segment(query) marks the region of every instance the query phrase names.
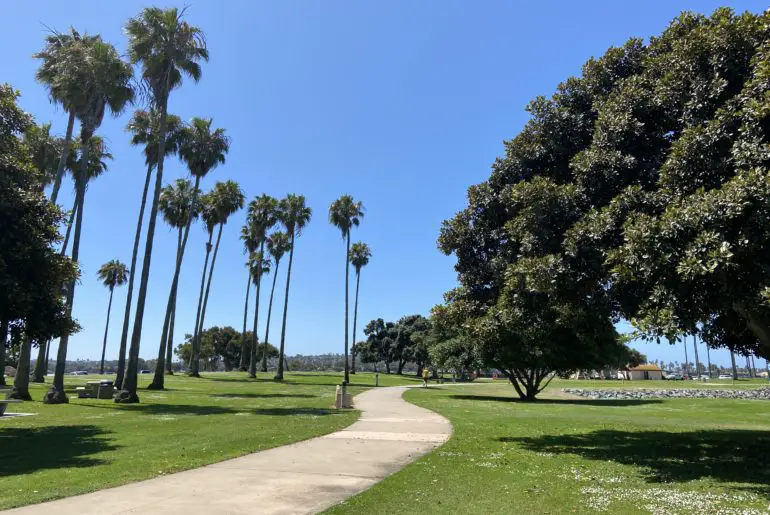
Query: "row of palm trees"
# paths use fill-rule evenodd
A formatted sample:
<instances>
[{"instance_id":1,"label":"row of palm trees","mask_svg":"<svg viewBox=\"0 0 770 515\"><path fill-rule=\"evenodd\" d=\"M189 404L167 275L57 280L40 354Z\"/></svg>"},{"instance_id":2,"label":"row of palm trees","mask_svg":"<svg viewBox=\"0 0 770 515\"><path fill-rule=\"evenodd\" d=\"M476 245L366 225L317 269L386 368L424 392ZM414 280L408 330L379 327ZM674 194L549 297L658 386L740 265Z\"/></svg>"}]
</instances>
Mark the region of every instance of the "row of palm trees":
<instances>
[{"instance_id":1,"label":"row of palm trees","mask_svg":"<svg viewBox=\"0 0 770 515\"><path fill-rule=\"evenodd\" d=\"M201 217L208 234L193 339L190 375L199 376L200 341L223 227L234 213L244 207L245 195L234 181L218 182L211 192L200 194L200 181L225 160L231 142L222 128L212 128L212 119L194 118L187 124L168 112L169 97L187 77L196 82L202 77L201 63L209 57L202 31L184 21L184 10L149 7L128 22L124 30L128 37L128 62L124 61L113 46L97 36L82 35L72 28L68 33L48 35L44 49L35 56L42 61L36 78L46 86L51 100L61 106L68 118L64 139L52 138L49 124L30 136L30 148L45 169L51 170L51 202L56 203L66 170L73 172L75 199L62 251L66 253L70 234L73 229L71 259L78 263L87 183L106 170L106 160L112 158L102 139L95 134L107 113L118 117L142 92L149 102L149 109L136 111L128 124L132 145L143 147L146 170L130 265L113 260L100 269L98 276L111 292L102 351L103 364L114 288L127 282L127 295L119 349L116 402L138 402L137 386L138 360L158 212L171 227L177 229L177 253L158 350L157 368L150 388L164 388L164 374L170 373L178 283L192 221ZM281 259L289 252L279 355L275 379L283 380L285 357L285 337L292 266L296 241L313 215L303 196L291 194L280 200L263 194L251 201L241 235L248 258L247 296L244 309L243 342L241 369L256 377L258 354L257 330L262 276L274 270L263 349L268 349L273 298ZM340 229L346 242L345 355L348 351L349 264L355 267L357 279L353 334L355 338L360 270L367 264L371 253L364 243L351 244L351 229L358 226L363 216L363 205L345 194L330 206L329 221ZM47 403L67 402L63 382L69 335L60 337L52 386L43 399ZM176 154L185 164L194 181L179 179L173 185L162 186L165 159ZM251 348L245 340L250 286L256 289ZM40 345L36 376L47 369L49 342ZM72 315L76 282L65 285L67 316ZM150 206L142 263L138 258L148 198ZM135 279L140 278L131 325ZM262 352L261 371L267 371L267 351ZM134 66L139 66L141 87L134 78ZM79 137L74 141L75 121L79 122ZM345 382L350 381L346 359ZM355 373L355 349L352 368ZM154 171L154 187L150 189Z\"/></svg>"}]
</instances>

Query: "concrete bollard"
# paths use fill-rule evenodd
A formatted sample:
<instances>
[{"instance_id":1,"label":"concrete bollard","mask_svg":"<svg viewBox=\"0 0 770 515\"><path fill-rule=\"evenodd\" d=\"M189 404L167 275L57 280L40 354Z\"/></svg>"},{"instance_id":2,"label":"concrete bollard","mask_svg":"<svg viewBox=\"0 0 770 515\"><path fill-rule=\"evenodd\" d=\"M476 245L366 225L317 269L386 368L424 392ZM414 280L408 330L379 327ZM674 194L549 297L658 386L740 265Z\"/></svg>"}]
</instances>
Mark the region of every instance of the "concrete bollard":
<instances>
[{"instance_id":1,"label":"concrete bollard","mask_svg":"<svg viewBox=\"0 0 770 515\"><path fill-rule=\"evenodd\" d=\"M375 375L375 387L378 387L379 385L379 375L377 372Z\"/></svg>"}]
</instances>

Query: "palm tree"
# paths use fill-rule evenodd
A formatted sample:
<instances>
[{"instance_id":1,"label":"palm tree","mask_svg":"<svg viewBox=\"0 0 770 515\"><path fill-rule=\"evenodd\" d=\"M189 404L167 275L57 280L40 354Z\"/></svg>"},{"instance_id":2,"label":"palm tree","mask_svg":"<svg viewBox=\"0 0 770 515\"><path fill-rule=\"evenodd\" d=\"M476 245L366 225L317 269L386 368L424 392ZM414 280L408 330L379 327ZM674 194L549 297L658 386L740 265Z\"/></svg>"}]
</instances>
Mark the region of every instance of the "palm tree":
<instances>
[{"instance_id":1,"label":"palm tree","mask_svg":"<svg viewBox=\"0 0 770 515\"><path fill-rule=\"evenodd\" d=\"M107 317L103 341L103 346L100 365L100 374L104 374L104 365L108 332L111 308L113 297L115 287L126 283L128 276L128 269L125 264L117 260L111 260L101 266L97 274L99 279L105 286L109 288L110 294L107 313Z\"/></svg>"},{"instance_id":2,"label":"palm tree","mask_svg":"<svg viewBox=\"0 0 770 515\"><path fill-rule=\"evenodd\" d=\"M37 81L45 85L48 90L49 97L53 103L60 104L68 115L68 121L65 136L61 146L51 194L51 202L56 203L68 157L70 153L76 115L76 105L81 101L82 95L81 83L77 79L74 67L84 62L77 58L83 47L88 48L94 43L101 40L100 36L90 36L78 33L73 27L68 33L58 33L54 32L47 36L44 48L32 57L43 60L36 74Z\"/></svg>"},{"instance_id":3,"label":"palm tree","mask_svg":"<svg viewBox=\"0 0 770 515\"><path fill-rule=\"evenodd\" d=\"M88 162L86 169L85 185L86 191L89 182L95 179L108 170L107 160L113 158L102 138L98 136L94 136L89 139ZM37 383L44 383L44 379L48 369L48 363L51 340L47 339L40 342L32 380ZM75 178L79 175L80 163L77 156L83 154L80 143L76 142L72 147L72 154L68 160L68 168ZM64 241L60 250L61 256L66 255L71 230L73 225L74 215L77 210L77 202L74 203L69 220Z\"/></svg>"},{"instance_id":4,"label":"palm tree","mask_svg":"<svg viewBox=\"0 0 770 515\"><path fill-rule=\"evenodd\" d=\"M369 247L366 243L358 242L352 245L350 251L350 262L354 267L356 275L356 287L354 309L354 317L351 352L351 368L350 373L355 374L356 343L357 315L360 280L360 273L362 268L368 264L371 256L371 252Z\"/></svg>"},{"instance_id":5,"label":"palm tree","mask_svg":"<svg viewBox=\"0 0 770 515\"><path fill-rule=\"evenodd\" d=\"M262 355L262 372L267 372L267 360L270 324L271 320L271 314L275 289L280 262L285 253L289 251L289 241L288 236L285 232L277 231L268 237L266 245L269 252L273 259L275 266L273 273L273 279L269 301L265 333L264 348Z\"/></svg>"},{"instance_id":6,"label":"palm tree","mask_svg":"<svg viewBox=\"0 0 770 515\"><path fill-rule=\"evenodd\" d=\"M270 228L274 226L277 221L278 200L268 195L262 194L249 203L247 222L259 248L257 266L258 273L254 276L256 289L254 320L254 327L252 336L249 372L249 377L256 378L256 370L258 343L257 331L261 284L261 278L269 269L269 260L264 259L265 254L264 250L267 234ZM267 260L267 265L262 264Z\"/></svg>"},{"instance_id":7,"label":"palm tree","mask_svg":"<svg viewBox=\"0 0 770 515\"><path fill-rule=\"evenodd\" d=\"M312 209L306 206L304 195L298 195L290 194L279 202L278 218L285 228L290 240L289 261L287 272L281 339L279 351L278 367L274 380L283 380L285 348L285 338L291 271L295 246L295 238L301 235L303 229L310 221L312 214Z\"/></svg>"},{"instance_id":8,"label":"palm tree","mask_svg":"<svg viewBox=\"0 0 770 515\"><path fill-rule=\"evenodd\" d=\"M217 182L212 192L213 200L213 209L218 227L218 232L207 280L206 291L203 300L203 306L200 312L200 320L195 330L194 335L195 340L194 351L200 352L200 340L203 329L208 300L217 256L223 228L231 215L243 208L245 196L237 183L231 180L224 182Z\"/></svg>"},{"instance_id":9,"label":"palm tree","mask_svg":"<svg viewBox=\"0 0 770 515\"><path fill-rule=\"evenodd\" d=\"M150 93L153 107L160 112L160 125L158 131L158 146L155 184L152 201L135 317L128 357L128 364L121 391L115 396L115 402L138 403L137 386L138 362L144 312L150 271L153 244L160 192L163 181L163 171L166 152L168 101L171 91L181 86L183 74L189 76L196 82L200 80L201 74L200 60L209 60L203 32L183 20L184 10L150 7L144 9L139 15L129 20L125 29L129 39L128 52L131 64L142 64L142 78Z\"/></svg>"},{"instance_id":10,"label":"palm tree","mask_svg":"<svg viewBox=\"0 0 770 515\"><path fill-rule=\"evenodd\" d=\"M258 315L259 311L258 307L260 298L260 288L262 276L270 273L271 265L270 259L266 257L265 252L261 250L253 253L250 258L249 263L250 276L256 288L256 293L255 308L253 322L253 334L257 333L258 323ZM258 358L258 352L257 338L253 337L251 343L249 377L256 378L256 361Z\"/></svg>"},{"instance_id":11,"label":"palm tree","mask_svg":"<svg viewBox=\"0 0 770 515\"><path fill-rule=\"evenodd\" d=\"M197 365L200 354L199 349L196 354L196 347L198 338L197 331L200 321L200 317L205 289L206 276L210 254L213 247L212 243L214 230L218 222L218 215L215 209L213 191L200 196L200 201L201 217L208 235L208 239L205 246L205 258L201 278L200 290L196 314L195 327L193 332L192 345L192 350L189 365L189 376L199 377L199 365Z\"/></svg>"},{"instance_id":12,"label":"palm tree","mask_svg":"<svg viewBox=\"0 0 770 515\"><path fill-rule=\"evenodd\" d=\"M91 46L76 45L73 59L75 63L69 73L73 75L72 81L80 84L81 91L79 100L71 106L80 121L80 142L81 146L80 169L75 181L76 191L77 214L75 223L72 259L77 264L82 227L85 191L89 172L91 139L101 123L105 114L108 110L114 115L119 115L129 103L133 101L134 91L131 85L133 74L132 67L123 61L113 46L96 40ZM69 401L64 392L63 381L69 335L65 334L60 340L53 384L51 389L44 397L45 403L61 403ZM75 286L74 280L68 286L66 316L71 316Z\"/></svg>"},{"instance_id":13,"label":"palm tree","mask_svg":"<svg viewBox=\"0 0 770 515\"><path fill-rule=\"evenodd\" d=\"M158 164L158 143L160 127L160 116L158 111L151 109L150 111L136 110L127 126L127 130L132 133L131 144L135 146L144 145L143 151L147 168L140 206L132 253L124 318L120 343L117 376L115 384L117 390L121 388L125 370L125 359L132 302L134 279L135 275L144 214L152 171ZM166 142L164 149L166 156L177 153L178 149L182 125L181 119L174 115L166 115Z\"/></svg>"},{"instance_id":14,"label":"palm tree","mask_svg":"<svg viewBox=\"0 0 770 515\"><path fill-rule=\"evenodd\" d=\"M39 174L39 186L41 192L49 185L54 182L57 175L57 169L63 143L62 139L56 137L51 134L51 123L46 123L39 126L32 124L23 135L23 141L30 153L33 165Z\"/></svg>"},{"instance_id":15,"label":"palm tree","mask_svg":"<svg viewBox=\"0 0 770 515\"><path fill-rule=\"evenodd\" d=\"M247 350L250 350L246 341L246 336L248 313L248 304L251 282L251 270L250 266L252 253L256 252L259 245L256 236L253 232L251 227L247 221L241 228L241 239L244 243L244 251L248 256L246 265L247 271L247 285L245 301L241 345L241 352L239 370L243 372L247 370L246 362Z\"/></svg>"},{"instance_id":16,"label":"palm tree","mask_svg":"<svg viewBox=\"0 0 770 515\"><path fill-rule=\"evenodd\" d=\"M349 309L349 275L350 253L350 234L352 227L359 225L364 213L362 203L354 201L353 197L349 195L343 195L333 202L329 209L329 220L331 224L340 229L342 237L346 240L346 248L345 295L345 313L344 346L345 363L344 364L344 380L346 384L349 383L349 370L348 357L349 337L348 333L349 323L348 324L349 317L348 313Z\"/></svg>"}]
</instances>

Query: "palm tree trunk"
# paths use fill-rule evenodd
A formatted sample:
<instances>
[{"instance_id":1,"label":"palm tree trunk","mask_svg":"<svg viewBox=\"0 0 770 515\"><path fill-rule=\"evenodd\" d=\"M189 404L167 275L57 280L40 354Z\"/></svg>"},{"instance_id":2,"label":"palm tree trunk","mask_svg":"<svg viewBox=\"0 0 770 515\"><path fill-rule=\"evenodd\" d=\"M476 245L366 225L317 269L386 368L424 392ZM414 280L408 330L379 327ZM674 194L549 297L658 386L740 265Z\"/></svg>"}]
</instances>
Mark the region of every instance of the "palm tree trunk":
<instances>
[{"instance_id":1,"label":"palm tree trunk","mask_svg":"<svg viewBox=\"0 0 770 515\"><path fill-rule=\"evenodd\" d=\"M242 331L241 352L239 367L239 371L247 371L246 360L247 349L249 349L246 340L246 336L248 313L248 304L251 281L251 276L250 271L247 271L247 287L244 308L243 327Z\"/></svg>"},{"instance_id":2,"label":"palm tree trunk","mask_svg":"<svg viewBox=\"0 0 770 515\"><path fill-rule=\"evenodd\" d=\"M213 236L213 232L209 233L209 238L206 244L206 253L202 273L198 304L192 342L192 349L191 360L189 365L190 371L188 376L199 377L199 370L200 350L196 348L197 340L197 329L199 325L205 286L208 263L212 247L211 243Z\"/></svg>"},{"instance_id":3,"label":"palm tree trunk","mask_svg":"<svg viewBox=\"0 0 770 515\"><path fill-rule=\"evenodd\" d=\"M279 381L283 380L285 348L285 337L287 317L291 271L292 266L295 240L295 231L292 231L289 258L289 262L287 272L287 276L285 294L283 316L281 338L279 351L278 368L274 379Z\"/></svg>"},{"instance_id":4,"label":"palm tree trunk","mask_svg":"<svg viewBox=\"0 0 770 515\"><path fill-rule=\"evenodd\" d=\"M31 341L27 334L25 334L21 345L17 368L12 390L7 397L9 399L15 399L28 401L32 400L29 391Z\"/></svg>"},{"instance_id":5,"label":"palm tree trunk","mask_svg":"<svg viewBox=\"0 0 770 515\"><path fill-rule=\"evenodd\" d=\"M60 252L61 255L66 255L66 253L73 223L76 214L77 208L77 203L76 199L73 203L73 205L68 222L66 231L62 246Z\"/></svg>"},{"instance_id":6,"label":"palm tree trunk","mask_svg":"<svg viewBox=\"0 0 770 515\"><path fill-rule=\"evenodd\" d=\"M73 110L69 115L64 144L57 168L57 172L50 199L53 204L55 204L59 193L67 160L70 150L75 119L75 114Z\"/></svg>"},{"instance_id":7,"label":"palm tree trunk","mask_svg":"<svg viewBox=\"0 0 770 515\"><path fill-rule=\"evenodd\" d=\"M689 372L689 364L687 350L686 337L683 337L684 346L685 354L685 374L683 375L690 375Z\"/></svg>"},{"instance_id":8,"label":"palm tree trunk","mask_svg":"<svg viewBox=\"0 0 770 515\"><path fill-rule=\"evenodd\" d=\"M733 380L737 380L738 378L738 374L735 359L734 353L731 349L730 353L731 361L732 368Z\"/></svg>"},{"instance_id":9,"label":"palm tree trunk","mask_svg":"<svg viewBox=\"0 0 770 515\"><path fill-rule=\"evenodd\" d=\"M344 343L344 380L345 384L349 384L349 364L348 360L349 338L349 289L349 264L350 242L350 230L347 231L346 248L346 255L345 286L345 325L344 336L345 334Z\"/></svg>"},{"instance_id":10,"label":"palm tree trunk","mask_svg":"<svg viewBox=\"0 0 770 515\"><path fill-rule=\"evenodd\" d=\"M200 341L205 319L205 315L213 276L213 273L217 256L223 228L223 224L220 223L217 237L211 261L204 298L203 305L201 312L199 325L197 329L197 348L200 349L201 342Z\"/></svg>"},{"instance_id":11,"label":"palm tree trunk","mask_svg":"<svg viewBox=\"0 0 770 515\"><path fill-rule=\"evenodd\" d=\"M33 373L32 382L39 383L44 383L44 379L47 372L46 359L48 346L50 345L50 339L39 344L37 356ZM4 369L0 368L0 372Z\"/></svg>"},{"instance_id":12,"label":"palm tree trunk","mask_svg":"<svg viewBox=\"0 0 770 515\"><path fill-rule=\"evenodd\" d=\"M172 367L173 342L175 321L176 308L177 300L177 292L175 292L170 320L168 336L168 342L166 346L165 371L166 375L174 375Z\"/></svg>"},{"instance_id":13,"label":"palm tree trunk","mask_svg":"<svg viewBox=\"0 0 770 515\"><path fill-rule=\"evenodd\" d=\"M257 335L258 329L258 320L262 271L262 266L260 261L257 269L255 305L253 330L249 371L248 376L251 378L256 378L256 367L258 343L258 339ZM265 243L263 239L261 244L260 253L260 260L264 254L264 249Z\"/></svg>"},{"instance_id":14,"label":"palm tree trunk","mask_svg":"<svg viewBox=\"0 0 770 515\"><path fill-rule=\"evenodd\" d=\"M167 305L157 359L154 374L153 380L147 388L151 390L160 390L164 389L165 382L166 356L168 355L169 333L173 330L171 321L172 313L175 308L176 296L177 282L172 279L172 284ZM180 254L182 246L182 229L180 228L178 232L178 237L177 250L175 260L175 268L180 262Z\"/></svg>"},{"instance_id":15,"label":"palm tree trunk","mask_svg":"<svg viewBox=\"0 0 770 515\"><path fill-rule=\"evenodd\" d=\"M115 385L118 390L121 390L125 369L125 359L131 310L134 281L143 220L149 186L151 178L152 165L148 165L143 191L141 199L140 210L135 235L128 281L128 286L122 331L119 350L117 375Z\"/></svg>"},{"instance_id":16,"label":"palm tree trunk","mask_svg":"<svg viewBox=\"0 0 770 515\"><path fill-rule=\"evenodd\" d=\"M709 378L712 378L712 373L710 357L710 349L708 343L706 343L707 356L708 370L708 374Z\"/></svg>"},{"instance_id":17,"label":"palm tree trunk","mask_svg":"<svg viewBox=\"0 0 770 515\"><path fill-rule=\"evenodd\" d=\"M5 372L5 356L7 339L8 329L8 322L3 319L0 323L0 386L5 386L6 384L4 370Z\"/></svg>"},{"instance_id":18,"label":"palm tree trunk","mask_svg":"<svg viewBox=\"0 0 770 515\"><path fill-rule=\"evenodd\" d=\"M104 373L104 364L106 351L106 347L109 325L111 309L114 291L114 287L110 287L110 296L108 306L107 317L103 341L103 346L100 365L100 374L103 375Z\"/></svg>"},{"instance_id":19,"label":"palm tree trunk","mask_svg":"<svg viewBox=\"0 0 770 515\"><path fill-rule=\"evenodd\" d=\"M45 358L45 366L46 374L49 367L49 357L52 340L49 339L46 345Z\"/></svg>"},{"instance_id":20,"label":"palm tree trunk","mask_svg":"<svg viewBox=\"0 0 770 515\"><path fill-rule=\"evenodd\" d=\"M86 183L86 169L89 158L89 137L83 141L80 171L79 176L76 180L76 196L77 212L75 224L74 237L71 258L74 263L78 264L80 241L81 237ZM47 404L54 404L67 403L68 399L64 391L63 381L65 370L69 334L65 334L60 339L57 356L53 385L44 397L43 402ZM65 312L67 318L71 317L73 307L76 279L72 279L68 287Z\"/></svg>"},{"instance_id":21,"label":"palm tree trunk","mask_svg":"<svg viewBox=\"0 0 770 515\"><path fill-rule=\"evenodd\" d=\"M262 372L267 372L267 360L269 331L270 327L272 306L277 277L279 268L279 263L278 259L275 264L274 276L273 278L270 296L266 325L266 330L264 342L264 349L262 359Z\"/></svg>"},{"instance_id":22,"label":"palm tree trunk","mask_svg":"<svg viewBox=\"0 0 770 515\"><path fill-rule=\"evenodd\" d=\"M138 362L144 313L151 263L153 242L158 210L159 198L162 187L167 125L167 110L170 76L169 74L161 103L158 151L158 161L156 173L155 185L148 224L148 230L144 255L143 264L132 336L128 354L128 361L121 391L116 394L114 402L123 403L135 403L140 401L136 392L138 383Z\"/></svg>"},{"instance_id":23,"label":"palm tree trunk","mask_svg":"<svg viewBox=\"0 0 770 515\"><path fill-rule=\"evenodd\" d=\"M696 336L693 333L693 344L695 356L696 368L696 373L695 375L697 379L700 375L700 367L698 353Z\"/></svg>"},{"instance_id":24,"label":"palm tree trunk","mask_svg":"<svg viewBox=\"0 0 770 515\"><path fill-rule=\"evenodd\" d=\"M355 362L356 358L356 340L357 318L357 313L359 293L360 279L360 269L356 269L356 289L355 293L354 314L354 318L352 338L351 355L351 368L350 373L355 375L356 371L356 366Z\"/></svg>"}]
</instances>

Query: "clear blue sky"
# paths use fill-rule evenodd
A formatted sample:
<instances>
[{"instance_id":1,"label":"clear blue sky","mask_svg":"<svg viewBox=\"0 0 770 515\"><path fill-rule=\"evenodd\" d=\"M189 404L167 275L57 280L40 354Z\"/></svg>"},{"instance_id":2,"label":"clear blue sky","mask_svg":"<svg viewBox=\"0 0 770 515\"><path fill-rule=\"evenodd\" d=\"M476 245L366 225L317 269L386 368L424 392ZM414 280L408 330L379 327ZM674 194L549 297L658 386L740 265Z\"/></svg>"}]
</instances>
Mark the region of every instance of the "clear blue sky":
<instances>
[{"instance_id":1,"label":"clear blue sky","mask_svg":"<svg viewBox=\"0 0 770 515\"><path fill-rule=\"evenodd\" d=\"M374 256L362 276L359 320L394 319L409 313L427 313L455 283L454 260L437 252L435 243L441 222L464 206L466 187L487 178L491 162L503 152L502 141L514 137L527 119L523 106L536 95L550 95L559 81L579 73L582 62L631 37L657 35L682 9L709 13L723 3L710 0L625 2L413 1L364 2L344 1L200 1L190 4L188 20L206 31L211 58L198 85L189 82L172 95L169 110L183 118L213 117L216 126L225 127L233 142L226 163L205 178L204 189L225 178L237 180L250 198L263 192L279 197L291 192L305 194L315 215L297 244L288 319L287 353L342 352L344 244L327 219L328 205L346 192L365 202L366 216L352 238L369 242ZM140 151L128 145L127 113L117 119L106 119L100 130L115 156L108 173L91 184L86 197L82 259L82 283L76 291L74 314L85 329L70 340L69 358L98 358L109 292L94 277L99 265L115 257L128 263L145 169ZM147 2L106 2L73 0L62 2L5 0L0 21L0 47L4 49L2 78L22 91L21 105L41 122L51 121L59 134L65 130L66 117L49 103L44 89L33 80L37 62L30 56L40 48L48 27L99 33L124 53L127 44L121 28ZM225 227L206 323L241 327L246 274L238 233L246 213L241 212ZM156 235L141 357L155 357L173 268L175 237L160 220ZM204 230L198 225L192 231L182 271L177 320L176 342L193 327L204 248ZM125 297L125 287L116 292L107 356L116 358ZM640 345L650 357L683 361L682 347ZM187 175L183 166L173 159L166 168L164 182ZM735 10L762 11L765 1L732 1ZM728 364L728 354L714 351L712 360ZM72 200L70 187L60 197L68 209ZM277 288L276 306L283 304L282 288Z\"/></svg>"}]
</instances>

